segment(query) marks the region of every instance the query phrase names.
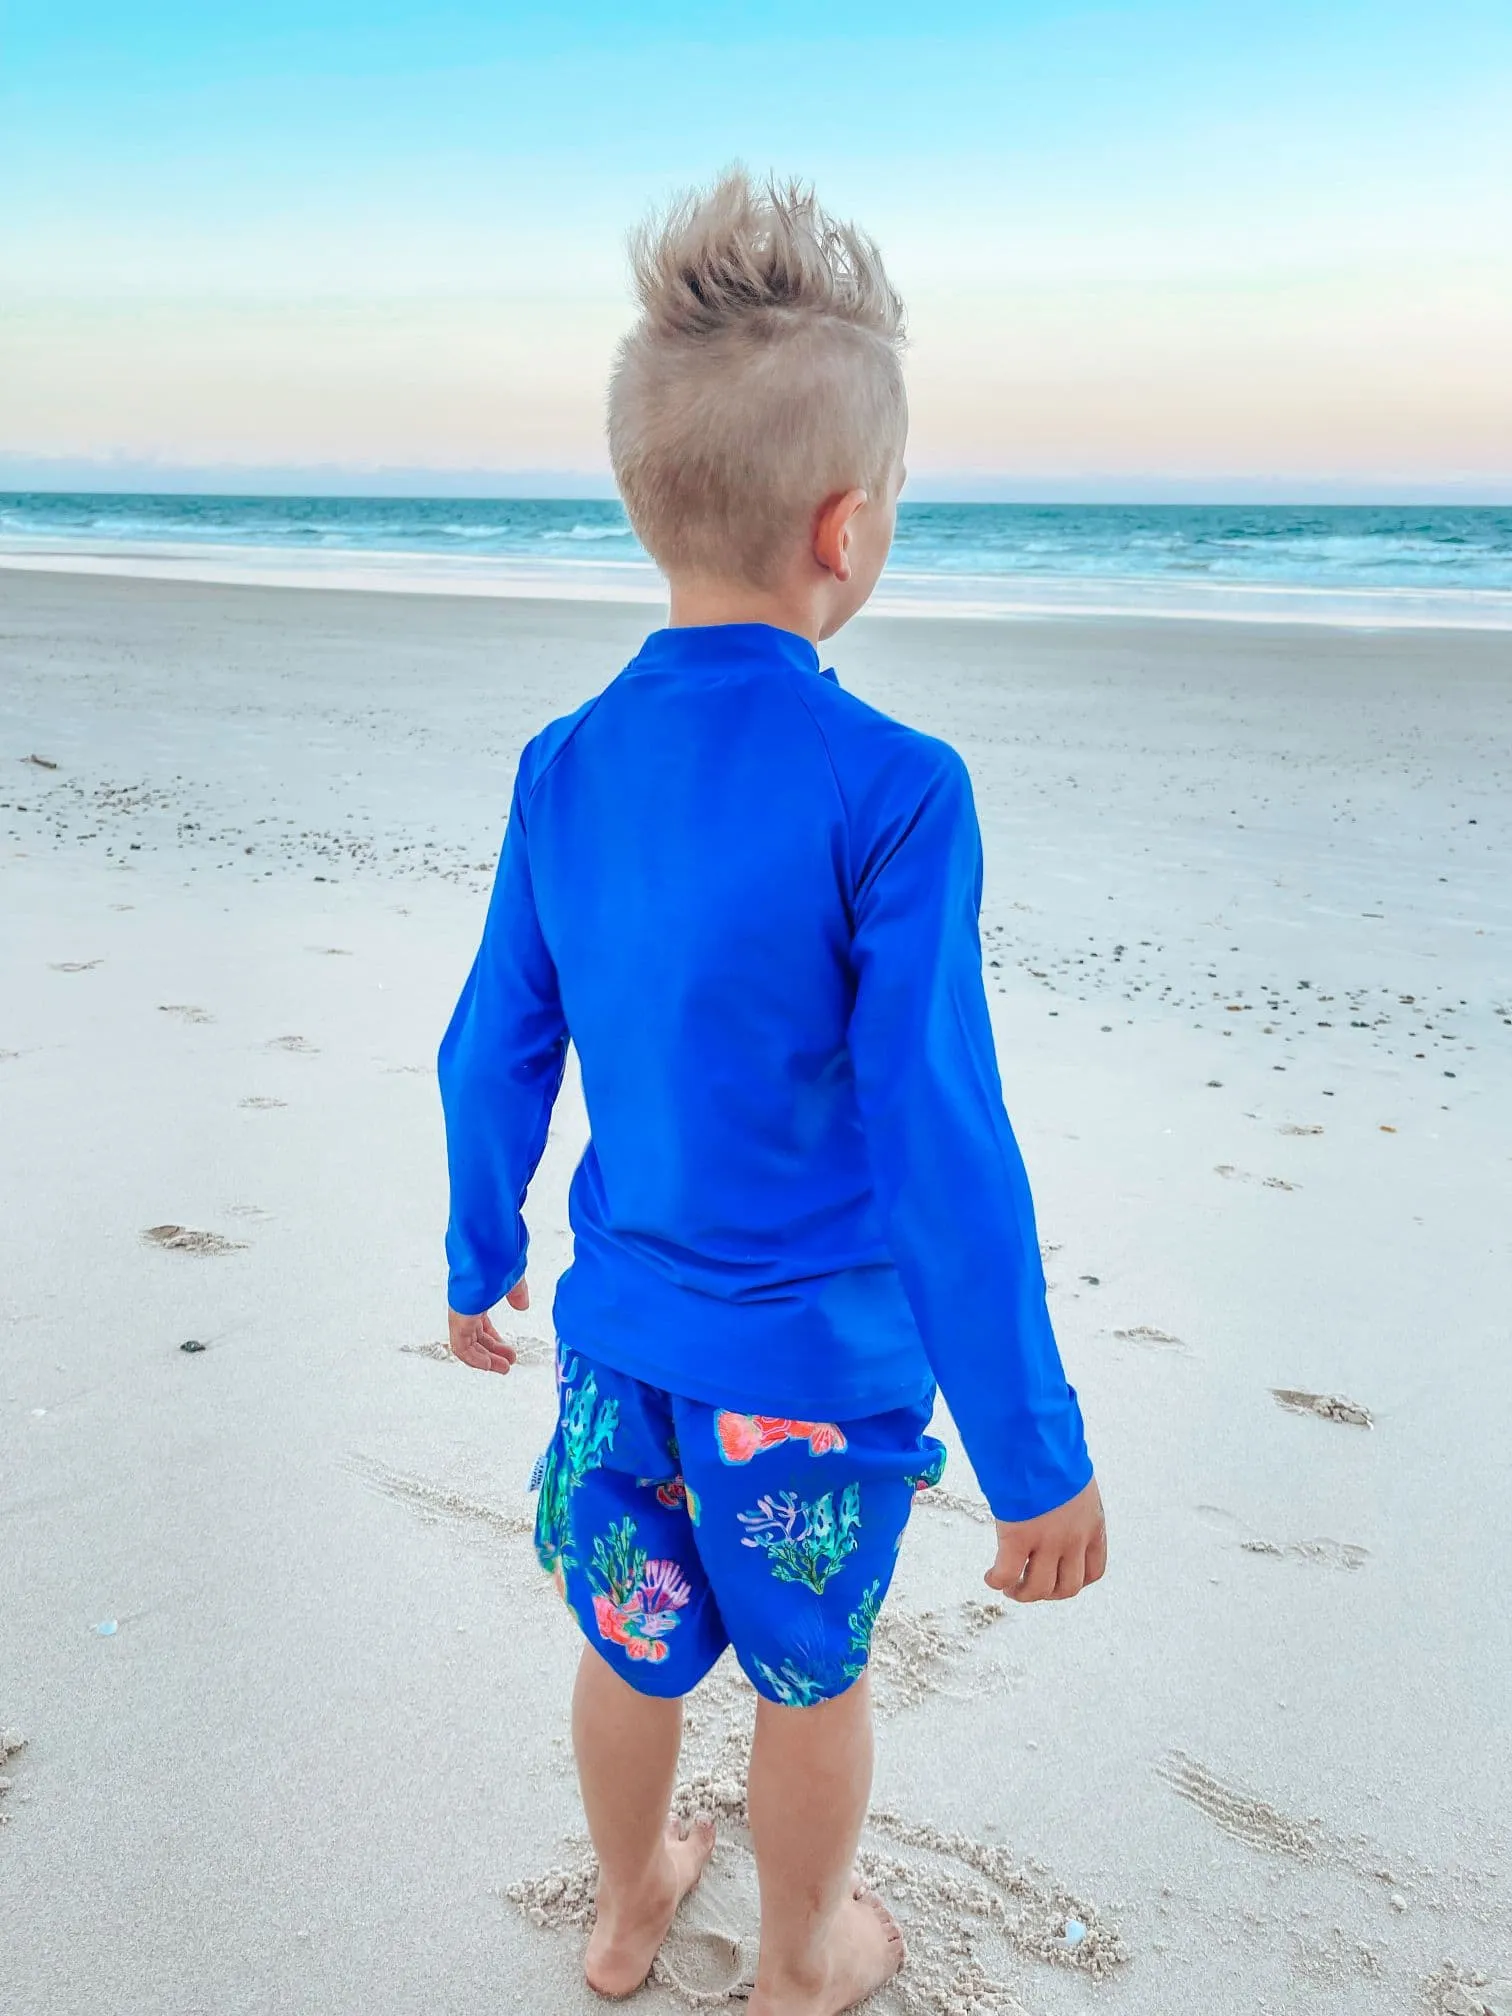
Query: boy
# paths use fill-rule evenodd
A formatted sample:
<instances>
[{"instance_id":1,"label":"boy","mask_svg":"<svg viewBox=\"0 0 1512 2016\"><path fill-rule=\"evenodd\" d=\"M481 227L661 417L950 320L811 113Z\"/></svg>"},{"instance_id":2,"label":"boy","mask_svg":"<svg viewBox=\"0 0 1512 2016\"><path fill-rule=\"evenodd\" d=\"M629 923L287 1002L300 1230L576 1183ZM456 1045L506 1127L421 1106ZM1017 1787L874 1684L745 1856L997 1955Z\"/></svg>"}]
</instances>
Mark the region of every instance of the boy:
<instances>
[{"instance_id":1,"label":"boy","mask_svg":"<svg viewBox=\"0 0 1512 2016\"><path fill-rule=\"evenodd\" d=\"M1105 1568L1102 1507L1048 1319L1029 1190L1002 1104L979 961L980 842L966 770L958 755L843 693L815 650L865 604L888 554L903 469L902 307L870 242L794 188L759 191L734 173L633 242L641 318L621 348L609 400L611 458L632 525L670 580L670 619L605 692L526 747L481 948L440 1052L453 1206L447 1239L451 1349L468 1365L506 1373L514 1358L486 1311L528 1305L521 1203L540 1156L569 1041L577 1045L592 1136L570 1190L575 1257L556 1294L560 1417L542 1472L536 1543L587 1638L574 1697L573 1740L600 1879L586 1978L606 1996L636 1990L714 1845L712 1824L669 1824L684 1697L730 1645L759 1696L748 1799L761 1896L761 1954L751 2016L836 2016L889 1980L904 1961L898 1927L852 1873L872 1775L867 1647L915 1491L938 1481L945 1451L927 1432L938 1379L999 1526L989 1585L1022 1601L1073 1596Z\"/></svg>"}]
</instances>

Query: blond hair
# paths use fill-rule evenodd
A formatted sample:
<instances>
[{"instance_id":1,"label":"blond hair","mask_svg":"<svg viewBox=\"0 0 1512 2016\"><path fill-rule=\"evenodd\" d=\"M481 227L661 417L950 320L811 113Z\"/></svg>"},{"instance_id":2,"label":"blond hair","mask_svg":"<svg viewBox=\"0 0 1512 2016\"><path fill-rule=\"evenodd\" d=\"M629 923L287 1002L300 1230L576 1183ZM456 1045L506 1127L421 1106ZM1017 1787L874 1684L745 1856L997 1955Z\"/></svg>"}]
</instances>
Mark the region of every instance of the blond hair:
<instances>
[{"instance_id":1,"label":"blond hair","mask_svg":"<svg viewBox=\"0 0 1512 2016\"><path fill-rule=\"evenodd\" d=\"M633 235L630 254L641 316L620 346L609 393L608 434L614 472L631 522L648 552L668 572L740 579L767 587L824 499L859 487L878 495L902 453L908 420L901 365L905 313L871 238L824 212L811 190L793 182L758 187L738 168L727 173L706 193L692 191Z\"/></svg>"}]
</instances>

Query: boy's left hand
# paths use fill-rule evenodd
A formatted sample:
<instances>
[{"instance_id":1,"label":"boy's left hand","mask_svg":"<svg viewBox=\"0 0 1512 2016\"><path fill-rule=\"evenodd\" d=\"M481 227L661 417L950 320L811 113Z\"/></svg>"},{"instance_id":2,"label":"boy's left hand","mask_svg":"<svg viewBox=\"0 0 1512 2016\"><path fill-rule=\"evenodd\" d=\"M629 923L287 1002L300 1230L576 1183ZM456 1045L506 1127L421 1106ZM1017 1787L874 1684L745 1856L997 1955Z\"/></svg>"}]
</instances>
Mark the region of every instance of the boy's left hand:
<instances>
[{"instance_id":1,"label":"boy's left hand","mask_svg":"<svg viewBox=\"0 0 1512 2016\"><path fill-rule=\"evenodd\" d=\"M507 1374L517 1360L517 1350L502 1338L487 1311L474 1315L464 1315L449 1309L448 1314L449 1344L452 1354L462 1362L476 1369ZM522 1279L505 1297L508 1306L523 1311L529 1307L529 1290Z\"/></svg>"}]
</instances>

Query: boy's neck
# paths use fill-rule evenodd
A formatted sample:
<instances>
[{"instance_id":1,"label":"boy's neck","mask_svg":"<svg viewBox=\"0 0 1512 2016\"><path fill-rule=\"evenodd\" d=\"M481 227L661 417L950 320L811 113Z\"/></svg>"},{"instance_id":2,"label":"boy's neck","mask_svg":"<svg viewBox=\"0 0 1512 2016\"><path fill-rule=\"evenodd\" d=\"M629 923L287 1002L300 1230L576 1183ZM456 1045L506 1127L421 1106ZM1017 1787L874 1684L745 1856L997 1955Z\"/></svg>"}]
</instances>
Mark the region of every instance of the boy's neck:
<instances>
[{"instance_id":1,"label":"boy's neck","mask_svg":"<svg viewBox=\"0 0 1512 2016\"><path fill-rule=\"evenodd\" d=\"M701 579L670 582L669 627L701 627L734 624L764 624L818 642L823 634L823 612L814 606L814 600L788 588L765 590L744 583Z\"/></svg>"}]
</instances>

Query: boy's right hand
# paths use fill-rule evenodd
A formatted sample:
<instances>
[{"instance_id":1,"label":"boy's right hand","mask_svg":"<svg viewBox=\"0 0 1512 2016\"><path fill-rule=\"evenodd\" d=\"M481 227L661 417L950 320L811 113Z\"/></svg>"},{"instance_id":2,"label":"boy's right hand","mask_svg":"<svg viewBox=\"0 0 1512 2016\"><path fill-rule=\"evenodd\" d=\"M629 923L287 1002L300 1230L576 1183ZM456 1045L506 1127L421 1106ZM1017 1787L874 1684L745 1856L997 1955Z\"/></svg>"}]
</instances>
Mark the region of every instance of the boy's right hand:
<instances>
[{"instance_id":1,"label":"boy's right hand","mask_svg":"<svg viewBox=\"0 0 1512 2016\"><path fill-rule=\"evenodd\" d=\"M986 1584L1020 1602L1071 1598L1104 1575L1107 1558L1106 1526L1098 1485L1094 1478L1079 1494L1061 1506L1034 1519L1020 1522L997 1521L998 1551L995 1564L985 1577Z\"/></svg>"},{"instance_id":2,"label":"boy's right hand","mask_svg":"<svg viewBox=\"0 0 1512 2016\"><path fill-rule=\"evenodd\" d=\"M488 1312L472 1315L464 1315L448 1309L449 1346L452 1354L462 1362L476 1369L507 1374L517 1360L517 1350L500 1336ZM510 1307L521 1311L529 1307L529 1291L523 1279L504 1298Z\"/></svg>"}]
</instances>

